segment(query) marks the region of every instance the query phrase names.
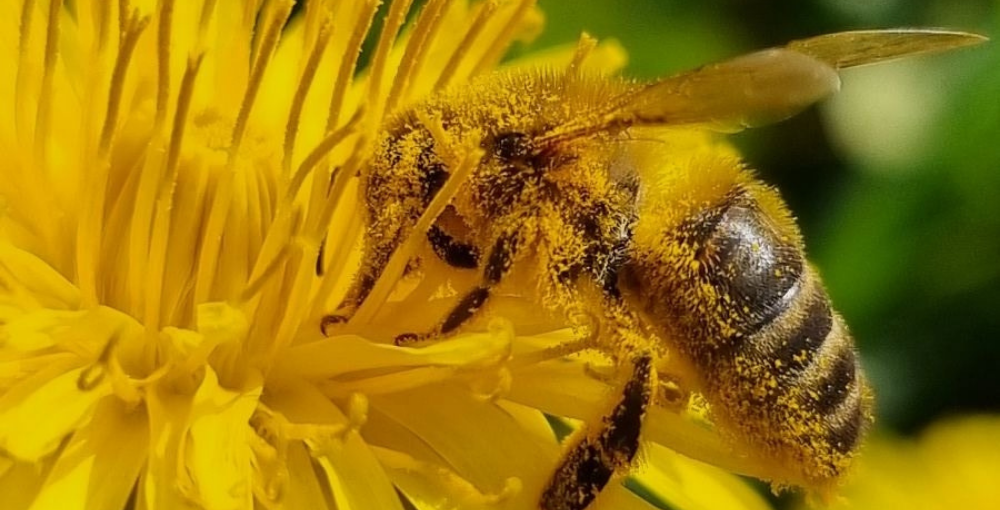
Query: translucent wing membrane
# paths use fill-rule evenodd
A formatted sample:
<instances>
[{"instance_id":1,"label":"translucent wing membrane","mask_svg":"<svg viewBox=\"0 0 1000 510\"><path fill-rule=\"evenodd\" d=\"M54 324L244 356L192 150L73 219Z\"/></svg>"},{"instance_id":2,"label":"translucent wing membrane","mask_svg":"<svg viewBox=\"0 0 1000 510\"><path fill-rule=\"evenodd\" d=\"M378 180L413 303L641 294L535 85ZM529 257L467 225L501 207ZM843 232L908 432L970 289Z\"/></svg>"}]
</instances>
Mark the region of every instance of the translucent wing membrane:
<instances>
[{"instance_id":1,"label":"translucent wing membrane","mask_svg":"<svg viewBox=\"0 0 1000 510\"><path fill-rule=\"evenodd\" d=\"M770 49L742 56L659 81L644 88L629 100L628 105L616 114L625 122L633 124L706 124L715 129L730 131L772 123L789 117L839 89L840 80L834 68L808 55L785 49Z\"/></svg>"},{"instance_id":2,"label":"translucent wing membrane","mask_svg":"<svg viewBox=\"0 0 1000 510\"><path fill-rule=\"evenodd\" d=\"M869 30L834 33L791 42L787 48L813 57L839 69L878 63L907 56L945 51L984 42L988 39L980 35L954 31L917 29L893 29L891 30Z\"/></svg>"},{"instance_id":3,"label":"translucent wing membrane","mask_svg":"<svg viewBox=\"0 0 1000 510\"><path fill-rule=\"evenodd\" d=\"M986 38L975 34L937 30L895 29L835 33L792 42L788 46L755 52L660 80L629 94L601 121L601 125L578 128L581 133L612 127L657 124L661 125L704 124L713 130L732 131L769 124L787 118L839 90L839 69L871 64L913 55L943 51L984 42Z\"/></svg>"}]
</instances>

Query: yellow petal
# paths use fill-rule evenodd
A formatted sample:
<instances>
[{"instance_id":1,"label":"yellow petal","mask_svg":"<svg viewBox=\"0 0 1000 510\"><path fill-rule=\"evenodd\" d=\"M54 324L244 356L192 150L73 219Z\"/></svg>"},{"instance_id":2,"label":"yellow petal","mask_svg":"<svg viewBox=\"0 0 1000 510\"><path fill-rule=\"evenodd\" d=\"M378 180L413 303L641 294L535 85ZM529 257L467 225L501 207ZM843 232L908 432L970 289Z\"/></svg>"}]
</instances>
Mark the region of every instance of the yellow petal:
<instances>
[{"instance_id":1,"label":"yellow petal","mask_svg":"<svg viewBox=\"0 0 1000 510\"><path fill-rule=\"evenodd\" d=\"M26 395L18 386L0 398L0 449L18 459L35 461L55 450L64 437L69 434L90 415L97 401L110 393L110 386L106 380L86 389L81 389L80 380L85 368L80 368L63 373L45 382ZM23 386L34 386L37 376L22 382ZM40 377L45 377L47 373L41 373Z\"/></svg>"},{"instance_id":2,"label":"yellow petal","mask_svg":"<svg viewBox=\"0 0 1000 510\"><path fill-rule=\"evenodd\" d=\"M55 335L59 333L61 328L64 332L69 323L81 317L85 312L40 309L36 311L17 315L0 327L0 345L15 351L26 352L35 351L53 346L56 342Z\"/></svg>"},{"instance_id":3,"label":"yellow petal","mask_svg":"<svg viewBox=\"0 0 1000 510\"><path fill-rule=\"evenodd\" d=\"M514 371L512 386L507 399L533 407L553 415L579 419L589 418L605 403L611 389L606 385L586 375L584 363L565 360L555 360L529 366Z\"/></svg>"},{"instance_id":4,"label":"yellow petal","mask_svg":"<svg viewBox=\"0 0 1000 510\"><path fill-rule=\"evenodd\" d=\"M149 420L150 433L148 459L140 490L139 499L148 510L172 510L185 507L189 501L188 497L192 492L189 480L181 477L182 469L180 454L189 426L193 395L185 392L180 393L168 384L160 383L151 387L146 396L146 403Z\"/></svg>"},{"instance_id":5,"label":"yellow petal","mask_svg":"<svg viewBox=\"0 0 1000 510\"><path fill-rule=\"evenodd\" d=\"M28 509L41 487L51 462L41 466L35 463L18 461L6 458L0 458L0 499L3 503L4 510L21 510Z\"/></svg>"},{"instance_id":6,"label":"yellow petal","mask_svg":"<svg viewBox=\"0 0 1000 510\"><path fill-rule=\"evenodd\" d=\"M314 470L309 454L305 446L300 441L289 445L287 461L288 477L288 486L281 493L279 499L279 508L291 510L304 509L320 509L326 506L326 497Z\"/></svg>"},{"instance_id":7,"label":"yellow petal","mask_svg":"<svg viewBox=\"0 0 1000 510\"><path fill-rule=\"evenodd\" d=\"M80 299L78 289L46 262L33 254L15 247L6 242L0 242L0 280L6 289L2 296L4 301L13 301L25 309L32 307L39 307L59 309L74 309L79 305Z\"/></svg>"},{"instance_id":8,"label":"yellow petal","mask_svg":"<svg viewBox=\"0 0 1000 510\"><path fill-rule=\"evenodd\" d=\"M645 458L641 469L633 475L637 482L651 494L667 504L671 508L679 510L769 510L769 505L751 487L737 477L716 467L690 459L663 447L654 444L647 447L645 451Z\"/></svg>"},{"instance_id":9,"label":"yellow petal","mask_svg":"<svg viewBox=\"0 0 1000 510\"><path fill-rule=\"evenodd\" d=\"M367 444L339 408L311 384L301 381L289 381L282 391L267 402L294 424L301 424L307 428L312 425L339 425L346 426L342 433L334 437L325 436L319 433L313 438L306 441L312 455L327 479L321 481L332 494L339 510L369 509L374 510L402 510L402 506L389 479ZM356 409L356 414L363 414L363 409ZM352 417L363 421L364 416Z\"/></svg>"},{"instance_id":10,"label":"yellow petal","mask_svg":"<svg viewBox=\"0 0 1000 510\"><path fill-rule=\"evenodd\" d=\"M376 416L375 411L409 431L436 452L449 468L485 494L498 494L509 492L512 482L523 486L505 502L505 507L526 508L538 500L543 485L555 467L560 447L553 437L546 440L526 431L518 421L496 404L474 398L467 389L455 384L440 384L421 389L372 397L372 420ZM374 434L378 431L373 427L372 434L365 433L375 444L390 444Z\"/></svg>"},{"instance_id":11,"label":"yellow petal","mask_svg":"<svg viewBox=\"0 0 1000 510\"><path fill-rule=\"evenodd\" d=\"M714 426L686 413L677 413L653 406L648 411L643 430L644 438L664 446L690 458L714 465L736 473L770 480L784 471L784 467L741 450L718 433Z\"/></svg>"},{"instance_id":12,"label":"yellow petal","mask_svg":"<svg viewBox=\"0 0 1000 510\"><path fill-rule=\"evenodd\" d=\"M402 510L402 506L382 467L372 454L368 446L357 432L350 431L342 442L331 443L320 451L315 452L316 458L327 477L339 510Z\"/></svg>"},{"instance_id":13,"label":"yellow petal","mask_svg":"<svg viewBox=\"0 0 1000 510\"><path fill-rule=\"evenodd\" d=\"M360 336L350 335L338 336L320 341L294 347L277 363L271 376L276 378L291 375L311 380L327 378L347 374L372 371L378 369L432 366L437 367L482 366L496 363L510 353L510 336L490 333L481 333L460 336L422 348L399 347L371 342Z\"/></svg>"},{"instance_id":14,"label":"yellow petal","mask_svg":"<svg viewBox=\"0 0 1000 510\"><path fill-rule=\"evenodd\" d=\"M95 411L95 418L76 433L59 456L38 497L31 506L32 510L112 509L123 508L145 462L148 444L148 430L145 412L140 409L126 409L120 401L114 398L102 400Z\"/></svg>"},{"instance_id":15,"label":"yellow petal","mask_svg":"<svg viewBox=\"0 0 1000 510\"><path fill-rule=\"evenodd\" d=\"M197 497L207 510L239 510L252 508L251 463L251 454L249 437L253 432L249 424L250 416L256 408L260 394L260 387L256 386L245 392L228 390L220 387L214 372L208 367L203 382L195 396L186 454L186 465L195 484Z\"/></svg>"}]
</instances>

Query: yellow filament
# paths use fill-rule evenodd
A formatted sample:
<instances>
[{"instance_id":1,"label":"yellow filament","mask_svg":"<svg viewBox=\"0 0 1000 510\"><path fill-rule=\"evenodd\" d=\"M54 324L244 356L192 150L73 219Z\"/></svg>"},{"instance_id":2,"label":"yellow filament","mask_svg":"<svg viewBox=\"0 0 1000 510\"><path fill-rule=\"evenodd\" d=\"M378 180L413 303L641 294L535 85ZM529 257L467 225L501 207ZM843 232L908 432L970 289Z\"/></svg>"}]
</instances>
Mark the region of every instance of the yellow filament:
<instances>
[{"instance_id":1,"label":"yellow filament","mask_svg":"<svg viewBox=\"0 0 1000 510\"><path fill-rule=\"evenodd\" d=\"M97 49L100 51L107 47L109 35L109 26L111 14L111 2L95 2L93 6L95 10L96 33L97 43Z\"/></svg>"},{"instance_id":2,"label":"yellow filament","mask_svg":"<svg viewBox=\"0 0 1000 510\"><path fill-rule=\"evenodd\" d=\"M97 276L99 253L103 240L104 213L110 167L109 152L117 125L127 70L140 35L148 25L151 19L147 16L141 17L134 11L130 16L121 40L119 50L112 73L107 108L101 132L95 169L95 173L88 178L88 186L93 192L84 199L86 203L77 233L76 258L79 287L83 297L89 304L94 304L98 301Z\"/></svg>"},{"instance_id":3,"label":"yellow filament","mask_svg":"<svg viewBox=\"0 0 1000 510\"><path fill-rule=\"evenodd\" d=\"M471 25L456 49L451 55L442 72L439 76L434 86L435 90L446 88L454 77L459 65L463 62L470 49L481 32L486 23L493 15L496 11L498 5L496 0L488 0L479 4L477 13Z\"/></svg>"},{"instance_id":4,"label":"yellow filament","mask_svg":"<svg viewBox=\"0 0 1000 510\"><path fill-rule=\"evenodd\" d=\"M339 116L343 106L345 95L354 74L363 41L370 28L379 3L374 0L367 0L359 13L359 19L355 21L353 30L341 59L341 64L338 70L334 88L332 92L326 129L329 131L335 128L339 122Z\"/></svg>"},{"instance_id":5,"label":"yellow filament","mask_svg":"<svg viewBox=\"0 0 1000 510\"><path fill-rule=\"evenodd\" d=\"M400 66L394 80L387 99L385 112L391 114L402 98L402 93L407 89L415 74L420 68L424 56L432 38L440 24L442 12L446 2L445 0L429 0L421 12L409 41L405 49Z\"/></svg>"},{"instance_id":6,"label":"yellow filament","mask_svg":"<svg viewBox=\"0 0 1000 510\"><path fill-rule=\"evenodd\" d=\"M282 166L283 174L286 178L291 166L299 124L306 97L310 89L320 62L328 44L331 34L331 20L329 16L325 16L322 21L315 41L303 70L294 94L286 127L283 148L283 161Z\"/></svg>"},{"instance_id":7,"label":"yellow filament","mask_svg":"<svg viewBox=\"0 0 1000 510\"><path fill-rule=\"evenodd\" d=\"M127 27L127 22L126 13L131 12L130 5L130 0L119 0L118 5L119 10L118 25L118 30L120 34L124 33Z\"/></svg>"},{"instance_id":8,"label":"yellow filament","mask_svg":"<svg viewBox=\"0 0 1000 510\"><path fill-rule=\"evenodd\" d=\"M250 276L251 281L262 278L263 271L272 264L274 257L280 256L280 252L287 241L284 237L283 223L289 221L295 197L306 178L326 156L330 152L355 130L360 119L358 115L342 128L326 136L301 163L280 202L274 220L262 245L256 262Z\"/></svg>"},{"instance_id":9,"label":"yellow filament","mask_svg":"<svg viewBox=\"0 0 1000 510\"><path fill-rule=\"evenodd\" d=\"M45 153L48 141L48 132L51 113L52 99L52 91L56 60L58 55L59 33L59 18L63 0L50 0L49 11L41 88L37 106L35 129L35 147L37 164L45 168L46 155Z\"/></svg>"},{"instance_id":10,"label":"yellow filament","mask_svg":"<svg viewBox=\"0 0 1000 510\"><path fill-rule=\"evenodd\" d=\"M133 11L128 16L120 45L119 52L113 71L110 85L108 106L99 142L99 157L106 157L116 130L126 76L129 64L140 35L145 29L150 21L149 15L140 17L137 11Z\"/></svg>"},{"instance_id":11,"label":"yellow filament","mask_svg":"<svg viewBox=\"0 0 1000 510\"><path fill-rule=\"evenodd\" d=\"M535 0L521 0L521 2L507 23L488 49L483 55L471 74L471 76L476 76L495 66L510 44L519 25L535 3Z\"/></svg>"},{"instance_id":12,"label":"yellow filament","mask_svg":"<svg viewBox=\"0 0 1000 510\"><path fill-rule=\"evenodd\" d=\"M202 247L199 257L194 299L196 304L208 301L215 275L224 228L232 199L235 161L244 135L249 115L262 82L263 76L280 36L283 27L293 4L289 1L281 1L267 22L258 55L251 70L246 91L234 127L228 155L227 166L219 181L219 187L212 201L204 234Z\"/></svg>"},{"instance_id":13,"label":"yellow filament","mask_svg":"<svg viewBox=\"0 0 1000 510\"><path fill-rule=\"evenodd\" d=\"M336 175L329 187L326 200L315 201L309 205L320 203L321 207L311 207L308 224L311 229L307 234L313 239L322 239L324 231L328 228L329 222L336 208L341 202L348 183L354 176L361 162L364 149L367 145L367 140L363 138L356 142L353 155L344 166Z\"/></svg>"},{"instance_id":14,"label":"yellow filament","mask_svg":"<svg viewBox=\"0 0 1000 510\"><path fill-rule=\"evenodd\" d=\"M341 285L354 269L348 266L348 259L363 226L360 215L352 215L347 224L340 227L338 240L333 240L327 236L326 242L328 262L325 267L329 268L324 274L318 290L315 294L315 300L312 306L312 314L320 315L327 311L328 302L337 285ZM337 299L342 296L332 296Z\"/></svg>"},{"instance_id":15,"label":"yellow filament","mask_svg":"<svg viewBox=\"0 0 1000 510\"><path fill-rule=\"evenodd\" d=\"M375 53L372 61L368 96L375 105L383 106L380 102L382 81L385 75L388 56L397 35L413 0L398 0L392 2L377 44ZM379 126L384 109L371 111L371 124L368 130L373 133Z\"/></svg>"},{"instance_id":16,"label":"yellow filament","mask_svg":"<svg viewBox=\"0 0 1000 510\"><path fill-rule=\"evenodd\" d=\"M272 16L267 21L265 31L260 43L259 51L252 67L248 83L233 130L230 146L229 157L231 161L238 152L246 129L247 123L261 85L263 81L263 77L280 37L282 30L294 4L291 0L281 1L276 7Z\"/></svg>"},{"instance_id":17,"label":"yellow filament","mask_svg":"<svg viewBox=\"0 0 1000 510\"><path fill-rule=\"evenodd\" d=\"M483 153L477 142L468 149L461 163L449 177L409 233L407 237L393 253L382 273L377 280L370 293L350 321L351 325L368 323L388 297L396 282L432 224L451 200L472 171L478 164Z\"/></svg>"},{"instance_id":18,"label":"yellow filament","mask_svg":"<svg viewBox=\"0 0 1000 510\"><path fill-rule=\"evenodd\" d=\"M29 111L31 103L27 94L29 87L28 80L30 75L31 57L29 53L31 33L34 17L35 4L34 0L25 0L21 11L19 42L19 55L16 82L16 90L17 106L15 123L19 138L23 145L27 140Z\"/></svg>"},{"instance_id":19,"label":"yellow filament","mask_svg":"<svg viewBox=\"0 0 1000 510\"><path fill-rule=\"evenodd\" d=\"M288 297L278 330L273 340L268 346L268 351L262 361L269 364L278 359L278 353L290 345L299 328L304 326L303 319L307 311L307 303L310 297L309 290L313 283L313 263L318 255L318 241L311 239L300 237L299 242L294 245L300 252L293 267L294 278L286 296ZM264 368L266 371L270 366Z\"/></svg>"},{"instance_id":20,"label":"yellow filament","mask_svg":"<svg viewBox=\"0 0 1000 510\"><path fill-rule=\"evenodd\" d=\"M241 307L245 305L252 299L258 295L264 285L268 280L289 257L291 244L286 242L281 244L278 254L272 258L268 264L262 269L257 277L250 280L238 298L237 305Z\"/></svg>"},{"instance_id":21,"label":"yellow filament","mask_svg":"<svg viewBox=\"0 0 1000 510\"><path fill-rule=\"evenodd\" d=\"M506 479L502 491L496 494L485 493L457 473L441 465L419 460L405 453L399 451L377 446L370 446L372 451L382 465L389 469L417 474L450 495L450 499L459 503L460 507L484 507L497 505L520 492L523 484L519 478L511 477Z\"/></svg>"},{"instance_id":22,"label":"yellow filament","mask_svg":"<svg viewBox=\"0 0 1000 510\"><path fill-rule=\"evenodd\" d=\"M199 18L199 23L197 45L198 43L197 49L200 51L203 47L213 14L216 3L217 0L205 0L202 6L202 11Z\"/></svg>"},{"instance_id":23,"label":"yellow filament","mask_svg":"<svg viewBox=\"0 0 1000 510\"><path fill-rule=\"evenodd\" d=\"M158 69L156 113L155 126L160 126L164 120L168 109L170 77L170 56L171 30L173 21L174 7L175 0L163 0L160 6L157 47Z\"/></svg>"},{"instance_id":24,"label":"yellow filament","mask_svg":"<svg viewBox=\"0 0 1000 510\"><path fill-rule=\"evenodd\" d=\"M322 239L325 232L328 244L330 240L328 235L330 222L337 207L344 199L349 184L360 168L365 157L368 140L365 136L356 142L349 159L333 180L327 194L327 198L322 204L322 209L317 221L313 225L317 230L312 234ZM342 271L327 271L320 285L321 292L315 294L315 300L312 306L314 313L318 315L325 312L326 298L339 281L350 268L332 264L328 267L340 267ZM361 228L361 214L354 214L349 216L345 235L340 236L343 240L355 240ZM329 257L331 261L340 261L345 264L353 245L347 242L332 244L336 249Z\"/></svg>"},{"instance_id":25,"label":"yellow filament","mask_svg":"<svg viewBox=\"0 0 1000 510\"><path fill-rule=\"evenodd\" d=\"M567 68L566 77L574 77L579 75L580 69L584 61L591 55L597 44L597 40L584 31L581 35L571 61Z\"/></svg>"},{"instance_id":26,"label":"yellow filament","mask_svg":"<svg viewBox=\"0 0 1000 510\"><path fill-rule=\"evenodd\" d=\"M160 329L163 280L169 239L170 219L180 154L193 94L194 85L204 54L200 54L189 59L181 84L168 150L165 170L159 189L150 246L146 293L144 321L147 331L152 334Z\"/></svg>"},{"instance_id":27,"label":"yellow filament","mask_svg":"<svg viewBox=\"0 0 1000 510\"><path fill-rule=\"evenodd\" d=\"M286 203L291 203L298 192L307 176L315 169L324 158L346 138L354 132L361 118L361 115L355 115L346 125L324 137L306 157L302 162L291 180L285 196Z\"/></svg>"}]
</instances>

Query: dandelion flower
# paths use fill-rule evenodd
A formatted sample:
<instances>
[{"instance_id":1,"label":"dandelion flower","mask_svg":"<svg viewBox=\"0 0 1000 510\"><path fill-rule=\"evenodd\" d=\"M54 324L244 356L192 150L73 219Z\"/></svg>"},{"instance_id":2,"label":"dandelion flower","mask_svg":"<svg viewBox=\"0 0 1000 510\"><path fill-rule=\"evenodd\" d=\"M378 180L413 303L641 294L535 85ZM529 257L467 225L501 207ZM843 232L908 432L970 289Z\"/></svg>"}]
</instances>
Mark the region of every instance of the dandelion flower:
<instances>
[{"instance_id":1,"label":"dandelion flower","mask_svg":"<svg viewBox=\"0 0 1000 510\"><path fill-rule=\"evenodd\" d=\"M424 508L533 508L562 448L545 415L587 419L609 391L582 361L559 362L546 348L571 338L571 329L509 309L484 332L464 334L421 349L386 344L381 325L410 321L406 307L388 304L352 332L325 338L318 324L347 294L360 255L361 229L355 177L384 114L441 88L495 68L511 42L535 34L542 18L530 0L467 2L431 0L406 24L411 0L392 1L366 67L358 59L378 10L378 0L308 2L298 11L291 1L18 0L0 5L0 151L0 495L4 508L208 508L212 509L299 508ZM764 504L730 475L657 446L646 452L635 481L678 508L759 508ZM718 447L673 413L658 409L651 418L651 439L688 445L688 453L738 469L740 463L717 456ZM594 508L648 508L652 505L615 483ZM621 53L613 46L599 46L589 64L610 68L621 63ZM567 60L571 51L535 58Z\"/></svg>"}]
</instances>

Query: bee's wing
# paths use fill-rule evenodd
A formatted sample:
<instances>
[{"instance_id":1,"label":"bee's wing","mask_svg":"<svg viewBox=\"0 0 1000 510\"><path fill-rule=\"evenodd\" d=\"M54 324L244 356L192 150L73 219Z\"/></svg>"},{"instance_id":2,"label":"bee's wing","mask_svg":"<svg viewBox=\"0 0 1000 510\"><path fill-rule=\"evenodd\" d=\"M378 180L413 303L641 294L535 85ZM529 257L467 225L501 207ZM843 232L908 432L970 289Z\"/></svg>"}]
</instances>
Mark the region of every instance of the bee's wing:
<instances>
[{"instance_id":1,"label":"bee's wing","mask_svg":"<svg viewBox=\"0 0 1000 510\"><path fill-rule=\"evenodd\" d=\"M907 56L944 51L985 42L988 38L975 34L944 30L922 29L890 29L888 30L869 30L834 33L791 42L786 48L809 55L839 69L878 63Z\"/></svg>"},{"instance_id":2,"label":"bee's wing","mask_svg":"<svg viewBox=\"0 0 1000 510\"><path fill-rule=\"evenodd\" d=\"M791 116L839 89L838 69L876 63L905 56L946 50L982 42L986 38L968 33L916 29L912 30L879 30L836 33L792 42L785 47L760 51L663 79L626 96L605 121L610 125L679 124L703 124L714 129L730 131L772 123Z\"/></svg>"}]
</instances>

